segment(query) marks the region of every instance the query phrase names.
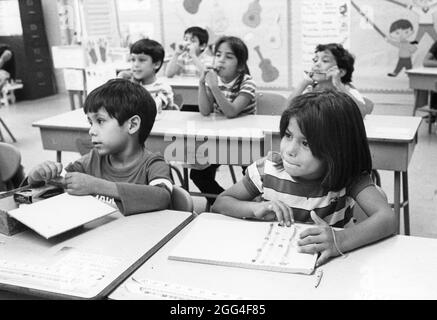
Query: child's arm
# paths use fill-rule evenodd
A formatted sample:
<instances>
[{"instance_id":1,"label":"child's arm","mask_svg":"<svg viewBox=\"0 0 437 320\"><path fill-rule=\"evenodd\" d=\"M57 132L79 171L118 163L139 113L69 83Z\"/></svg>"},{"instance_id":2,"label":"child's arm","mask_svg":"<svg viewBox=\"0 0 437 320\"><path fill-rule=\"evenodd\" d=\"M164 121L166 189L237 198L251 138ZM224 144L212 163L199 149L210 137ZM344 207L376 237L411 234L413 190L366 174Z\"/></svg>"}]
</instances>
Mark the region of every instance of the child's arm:
<instances>
[{"instance_id":1,"label":"child's arm","mask_svg":"<svg viewBox=\"0 0 437 320\"><path fill-rule=\"evenodd\" d=\"M294 221L292 209L282 202L278 200L274 201L256 202L252 201L256 195L255 195L246 188L245 183L241 180L218 196L212 208L212 212L220 213L226 215L238 218L248 218L271 221L276 219L282 225L290 226Z\"/></svg>"},{"instance_id":2,"label":"child's arm","mask_svg":"<svg viewBox=\"0 0 437 320\"><path fill-rule=\"evenodd\" d=\"M312 78L307 74L305 72L304 77L300 82L296 88L290 95L287 100L287 106L290 105L291 100L297 96L301 95L309 85L310 85L314 82Z\"/></svg>"},{"instance_id":3,"label":"child's arm","mask_svg":"<svg viewBox=\"0 0 437 320\"><path fill-rule=\"evenodd\" d=\"M53 179L57 177L61 174L62 170L63 167L61 163L56 163L51 161L47 161L40 164L38 165L31 170L28 175L28 182L31 186L37 182L42 181L47 181Z\"/></svg>"},{"instance_id":4,"label":"child's arm","mask_svg":"<svg viewBox=\"0 0 437 320\"><path fill-rule=\"evenodd\" d=\"M437 67L437 61L432 53L428 52L425 57L423 62L423 66L426 67Z\"/></svg>"},{"instance_id":5,"label":"child's arm","mask_svg":"<svg viewBox=\"0 0 437 320\"><path fill-rule=\"evenodd\" d=\"M170 78L180 73L181 69L181 67L178 62L180 55L184 52L181 44L177 44L175 52L173 56L170 60L166 67L165 74L166 76Z\"/></svg>"},{"instance_id":6,"label":"child's arm","mask_svg":"<svg viewBox=\"0 0 437 320\"><path fill-rule=\"evenodd\" d=\"M240 92L238 96L237 96L232 103L228 100L220 89L218 85L218 80L217 73L211 70L206 73L205 80L209 87L213 96L214 96L215 101L227 118L235 118L248 106L251 101L251 97L248 93Z\"/></svg>"},{"instance_id":7,"label":"child's arm","mask_svg":"<svg viewBox=\"0 0 437 320\"><path fill-rule=\"evenodd\" d=\"M212 112L214 112L213 103L214 105L214 98L211 93L209 88L206 87L205 79L206 73L209 71L204 71L206 72L203 72L200 79L199 80L199 89L198 96L199 110L202 115L207 116Z\"/></svg>"},{"instance_id":8,"label":"child's arm","mask_svg":"<svg viewBox=\"0 0 437 320\"><path fill-rule=\"evenodd\" d=\"M312 253L319 252L320 256L317 262L317 266L325 263L330 257L334 257L346 252L395 234L396 224L394 214L381 192L373 185L369 185L358 194L355 198L356 204L360 206L361 208L369 218L354 226L337 231L333 231L328 224L312 212L311 216L315 222L317 226L306 230L301 234L301 239L298 243L300 247L300 252ZM334 242L333 232L335 232L335 237L338 251Z\"/></svg>"}]
</instances>

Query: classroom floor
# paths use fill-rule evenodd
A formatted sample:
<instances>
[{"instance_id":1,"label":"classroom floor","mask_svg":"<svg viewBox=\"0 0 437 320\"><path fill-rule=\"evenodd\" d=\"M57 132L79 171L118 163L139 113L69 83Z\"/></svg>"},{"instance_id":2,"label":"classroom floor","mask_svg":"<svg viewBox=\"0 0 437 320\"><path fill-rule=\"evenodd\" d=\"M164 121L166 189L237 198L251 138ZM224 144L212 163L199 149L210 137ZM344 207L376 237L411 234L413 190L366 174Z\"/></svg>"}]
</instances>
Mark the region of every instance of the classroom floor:
<instances>
[{"instance_id":1,"label":"classroom floor","mask_svg":"<svg viewBox=\"0 0 437 320\"><path fill-rule=\"evenodd\" d=\"M437 156L437 141L436 124L432 134L428 135L428 124L423 120L419 132L418 144L412 157L409 168L410 223L411 235L425 237L437 238L437 172L436 168ZM18 141L14 144L21 150L23 164L26 172L37 164L45 160L56 160L55 151L43 151L39 130L30 125L35 121L69 111L70 106L67 94L59 94L49 97L31 101L22 101L8 107L0 106L0 116L6 123ZM397 99L384 97L388 102L376 103L373 113L389 115L412 115L412 97ZM391 202L393 198L393 172L381 171L382 186ZM231 186L231 177L227 166L220 166L217 175L217 179L224 188ZM204 212L206 203L204 198L194 197L195 212ZM66 164L78 158L79 153L62 152L62 162ZM12 141L0 124L0 128L7 142ZM236 168L237 179L241 177L241 170ZM196 190L192 183L189 190ZM374 102L379 99L370 97Z\"/></svg>"}]
</instances>

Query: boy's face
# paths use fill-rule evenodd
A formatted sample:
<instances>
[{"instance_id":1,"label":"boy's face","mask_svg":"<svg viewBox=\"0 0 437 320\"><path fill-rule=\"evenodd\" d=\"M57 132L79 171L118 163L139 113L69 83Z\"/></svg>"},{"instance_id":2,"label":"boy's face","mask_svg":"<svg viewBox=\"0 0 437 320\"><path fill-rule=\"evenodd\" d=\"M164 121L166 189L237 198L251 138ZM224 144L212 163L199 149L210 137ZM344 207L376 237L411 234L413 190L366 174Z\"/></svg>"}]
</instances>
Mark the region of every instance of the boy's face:
<instances>
[{"instance_id":1,"label":"boy's face","mask_svg":"<svg viewBox=\"0 0 437 320\"><path fill-rule=\"evenodd\" d=\"M160 62L153 62L152 57L148 55L140 53L142 54L131 54L130 59L133 76L136 80L141 81L149 80L156 75L156 70L160 67Z\"/></svg>"},{"instance_id":2,"label":"boy's face","mask_svg":"<svg viewBox=\"0 0 437 320\"><path fill-rule=\"evenodd\" d=\"M190 33L186 33L184 36L184 43L187 44L189 50L193 47L197 56L199 56L201 52L205 49L205 45L200 45L200 41L199 41L198 37L194 36Z\"/></svg>"},{"instance_id":3,"label":"boy's face","mask_svg":"<svg viewBox=\"0 0 437 320\"><path fill-rule=\"evenodd\" d=\"M87 113L88 120L91 126L89 130L93 146L98 152L100 155L117 154L121 153L127 145L127 142L129 138L129 134L128 130L129 122L127 121L122 125L120 126L116 118L112 118L104 108L100 108L97 113Z\"/></svg>"},{"instance_id":4,"label":"boy's face","mask_svg":"<svg viewBox=\"0 0 437 320\"><path fill-rule=\"evenodd\" d=\"M320 160L313 155L306 138L302 133L295 118L291 118L287 129L283 138L281 139L280 148L281 155L285 171L292 177L299 178L306 180L316 180L321 178L324 172L325 167L322 160Z\"/></svg>"},{"instance_id":5,"label":"boy's face","mask_svg":"<svg viewBox=\"0 0 437 320\"><path fill-rule=\"evenodd\" d=\"M390 36L394 39L400 41L408 39L413 33L413 30L410 28L406 29L398 29L390 33Z\"/></svg>"},{"instance_id":6,"label":"boy's face","mask_svg":"<svg viewBox=\"0 0 437 320\"><path fill-rule=\"evenodd\" d=\"M313 59L313 63L312 70L311 70L314 74L312 78L316 81L321 81L328 80L326 76L326 74L330 68L337 66L337 63L335 58L333 54L328 50L323 50L325 51L320 51L315 53L315 55Z\"/></svg>"}]
</instances>

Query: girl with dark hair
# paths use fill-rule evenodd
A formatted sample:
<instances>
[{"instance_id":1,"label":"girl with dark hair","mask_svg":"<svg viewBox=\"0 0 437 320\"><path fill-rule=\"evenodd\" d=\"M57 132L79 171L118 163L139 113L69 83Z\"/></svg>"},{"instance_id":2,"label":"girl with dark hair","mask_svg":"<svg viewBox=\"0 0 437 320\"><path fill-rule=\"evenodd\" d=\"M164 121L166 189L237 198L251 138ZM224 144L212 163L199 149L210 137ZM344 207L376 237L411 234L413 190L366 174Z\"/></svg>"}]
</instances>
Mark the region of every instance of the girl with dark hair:
<instances>
[{"instance_id":1,"label":"girl with dark hair","mask_svg":"<svg viewBox=\"0 0 437 320\"><path fill-rule=\"evenodd\" d=\"M256 102L255 98L256 86L251 76L247 65L248 57L248 50L245 44L240 38L231 36L223 36L216 42L214 51L215 55L214 62L214 67L205 71L199 82L199 109L203 116L207 116L214 112L225 116L228 118L234 118L244 114L254 114L256 110ZM190 173L190 177L202 193L218 194L225 190L219 185L215 179L215 175L219 165L210 165L202 170L192 169ZM210 197L206 199L211 206L215 199Z\"/></svg>"},{"instance_id":2,"label":"girl with dark hair","mask_svg":"<svg viewBox=\"0 0 437 320\"><path fill-rule=\"evenodd\" d=\"M301 252L320 254L316 265L324 264L330 257L341 255L345 252L394 234L396 225L394 214L382 192L374 184L370 176L372 163L363 120L355 103L347 94L332 90L303 94L293 99L281 117L280 126L281 143L279 152L273 152L249 166L242 180L224 192L216 200L211 211L240 218L267 220L278 220L281 225L291 226L296 221L307 223L314 223L314 227L302 232L298 245ZM369 218L355 225L352 209L357 203ZM252 201L261 195L263 202ZM335 230L332 227L343 228Z\"/></svg>"}]
</instances>

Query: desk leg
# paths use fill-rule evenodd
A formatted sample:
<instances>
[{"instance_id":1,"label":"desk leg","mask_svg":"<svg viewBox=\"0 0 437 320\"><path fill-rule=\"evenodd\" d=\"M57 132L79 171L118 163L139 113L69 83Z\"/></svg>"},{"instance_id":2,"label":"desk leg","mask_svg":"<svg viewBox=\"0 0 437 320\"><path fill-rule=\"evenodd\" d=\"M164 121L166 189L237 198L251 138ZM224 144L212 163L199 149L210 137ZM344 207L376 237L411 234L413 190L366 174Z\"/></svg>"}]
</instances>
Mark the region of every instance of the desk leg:
<instances>
[{"instance_id":1,"label":"desk leg","mask_svg":"<svg viewBox=\"0 0 437 320\"><path fill-rule=\"evenodd\" d=\"M394 175L394 212L396 217L398 234L400 234L400 182L401 184L400 177L400 172L395 170Z\"/></svg>"},{"instance_id":2,"label":"desk leg","mask_svg":"<svg viewBox=\"0 0 437 320\"><path fill-rule=\"evenodd\" d=\"M61 155L62 151L58 151L60 150L56 151L56 161L59 163L61 163Z\"/></svg>"},{"instance_id":3,"label":"desk leg","mask_svg":"<svg viewBox=\"0 0 437 320\"><path fill-rule=\"evenodd\" d=\"M405 235L410 235L410 231L409 212L409 206L408 185L408 173L406 172L402 172L402 176L403 194L403 203L404 223L404 231Z\"/></svg>"},{"instance_id":4,"label":"desk leg","mask_svg":"<svg viewBox=\"0 0 437 320\"><path fill-rule=\"evenodd\" d=\"M83 98L83 92L79 91L77 92L78 96L80 108L83 108L84 103Z\"/></svg>"},{"instance_id":5,"label":"desk leg","mask_svg":"<svg viewBox=\"0 0 437 320\"><path fill-rule=\"evenodd\" d=\"M75 108L74 93L72 91L68 91L69 98L70 102L71 110L75 110Z\"/></svg>"}]
</instances>

